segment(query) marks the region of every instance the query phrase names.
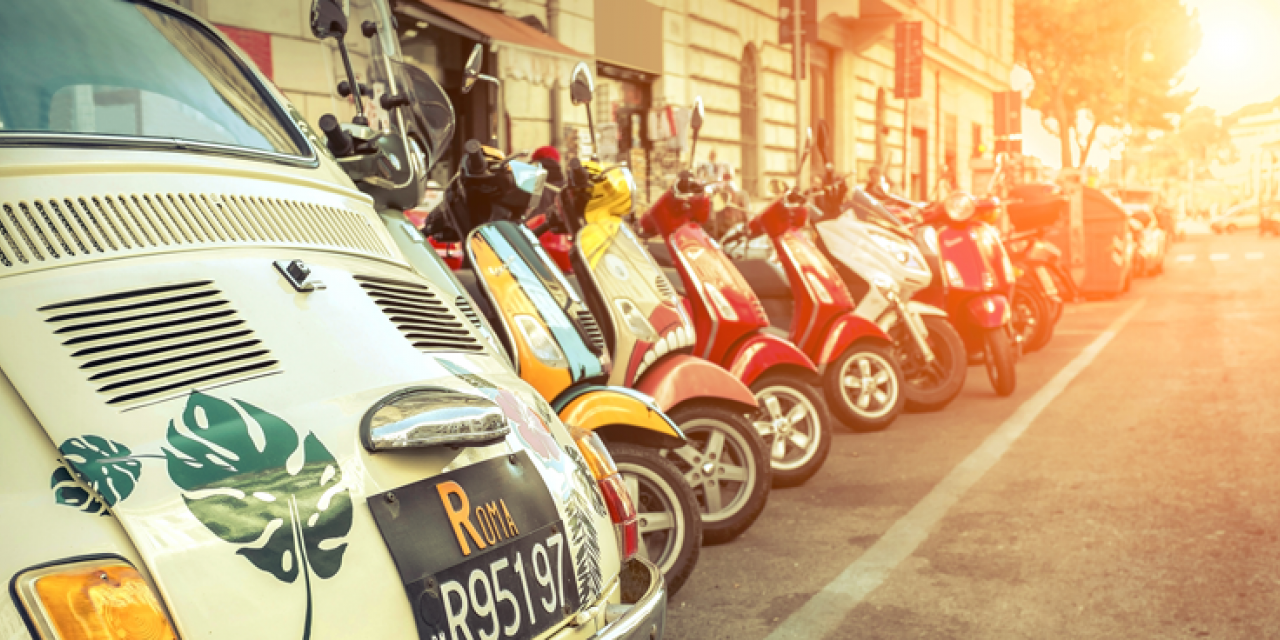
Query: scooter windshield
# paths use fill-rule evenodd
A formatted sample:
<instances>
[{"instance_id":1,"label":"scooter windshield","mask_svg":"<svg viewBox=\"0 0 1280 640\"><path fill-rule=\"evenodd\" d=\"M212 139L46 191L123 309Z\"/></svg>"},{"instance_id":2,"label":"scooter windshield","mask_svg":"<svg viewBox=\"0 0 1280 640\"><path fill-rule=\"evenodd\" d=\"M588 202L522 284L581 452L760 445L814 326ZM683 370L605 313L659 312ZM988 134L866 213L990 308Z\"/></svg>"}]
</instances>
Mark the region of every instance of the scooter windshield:
<instances>
[{"instance_id":1,"label":"scooter windshield","mask_svg":"<svg viewBox=\"0 0 1280 640\"><path fill-rule=\"evenodd\" d=\"M895 215L890 212L876 199L859 187L855 187L852 191L848 206L848 210L852 211L855 217L863 222L871 223L894 232L908 238L912 236L911 232Z\"/></svg>"}]
</instances>

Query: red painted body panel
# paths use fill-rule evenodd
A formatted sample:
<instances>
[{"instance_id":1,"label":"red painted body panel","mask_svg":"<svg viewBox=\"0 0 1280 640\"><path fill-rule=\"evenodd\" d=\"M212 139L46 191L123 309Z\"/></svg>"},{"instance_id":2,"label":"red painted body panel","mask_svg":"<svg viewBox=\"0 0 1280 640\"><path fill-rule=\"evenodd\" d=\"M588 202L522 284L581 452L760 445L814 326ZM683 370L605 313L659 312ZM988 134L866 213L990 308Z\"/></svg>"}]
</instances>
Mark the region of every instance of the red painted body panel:
<instances>
[{"instance_id":1,"label":"red painted body panel","mask_svg":"<svg viewBox=\"0 0 1280 640\"><path fill-rule=\"evenodd\" d=\"M729 372L748 386L770 369L782 365L793 365L817 373L817 368L813 361L791 343L768 333L756 332L735 346L729 359Z\"/></svg>"},{"instance_id":2,"label":"red painted body panel","mask_svg":"<svg viewBox=\"0 0 1280 640\"><path fill-rule=\"evenodd\" d=\"M756 295L739 271L699 225L686 222L665 238L684 284L687 298L691 303L697 338L694 354L713 362L723 364L729 362L729 348L747 336L768 326L768 320ZM718 306L713 296L724 304Z\"/></svg>"},{"instance_id":3,"label":"red painted body panel","mask_svg":"<svg viewBox=\"0 0 1280 640\"><path fill-rule=\"evenodd\" d=\"M636 384L635 389L652 397L659 408L666 413L684 401L699 398L725 400L752 408L757 406L754 396L744 383L721 367L699 358L683 354L674 354L664 358L647 370Z\"/></svg>"},{"instance_id":4,"label":"red painted body panel","mask_svg":"<svg viewBox=\"0 0 1280 640\"><path fill-rule=\"evenodd\" d=\"M799 229L788 229L772 237L778 258L787 275L795 306L790 338L804 353L817 362L824 362L821 356L830 327L841 317L851 313L856 305L835 268Z\"/></svg>"},{"instance_id":5,"label":"red painted body panel","mask_svg":"<svg viewBox=\"0 0 1280 640\"><path fill-rule=\"evenodd\" d=\"M428 240L437 253L451 270L457 270L461 268L463 257L463 253L460 243L451 243L439 242L433 238L428 238Z\"/></svg>"},{"instance_id":6,"label":"red painted body panel","mask_svg":"<svg viewBox=\"0 0 1280 640\"><path fill-rule=\"evenodd\" d=\"M850 312L837 318L822 336L823 344L816 354L805 352L818 363L824 365L836 359L858 340L869 339L882 346L891 346L891 338L874 323Z\"/></svg>"},{"instance_id":7,"label":"red painted body panel","mask_svg":"<svg viewBox=\"0 0 1280 640\"><path fill-rule=\"evenodd\" d=\"M573 274L570 258L570 251L572 247L572 239L570 235L546 230L538 239L544 250L561 270L565 274ZM546 218L545 214L538 214L525 223L532 231L542 224Z\"/></svg>"}]
</instances>

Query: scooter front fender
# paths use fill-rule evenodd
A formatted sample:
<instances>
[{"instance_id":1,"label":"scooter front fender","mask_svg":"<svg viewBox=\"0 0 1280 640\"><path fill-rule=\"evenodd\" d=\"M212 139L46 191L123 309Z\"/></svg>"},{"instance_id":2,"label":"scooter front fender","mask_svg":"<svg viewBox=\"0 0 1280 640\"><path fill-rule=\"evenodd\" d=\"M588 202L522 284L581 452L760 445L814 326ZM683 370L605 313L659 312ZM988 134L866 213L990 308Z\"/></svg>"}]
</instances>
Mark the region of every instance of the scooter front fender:
<instances>
[{"instance_id":1,"label":"scooter front fender","mask_svg":"<svg viewBox=\"0 0 1280 640\"><path fill-rule=\"evenodd\" d=\"M865 319L850 312L841 315L831 324L827 333L827 337L816 359L819 365L823 366L840 357L851 345L860 340L869 340L882 345L891 345L891 337L877 325Z\"/></svg>"},{"instance_id":2,"label":"scooter front fender","mask_svg":"<svg viewBox=\"0 0 1280 640\"><path fill-rule=\"evenodd\" d=\"M724 369L708 361L686 354L673 354L661 359L644 372L636 384L636 391L651 397L662 411L669 411L683 402L694 399L705 398L728 402L745 412L752 411L758 406L753 393L744 383Z\"/></svg>"},{"instance_id":3,"label":"scooter front fender","mask_svg":"<svg viewBox=\"0 0 1280 640\"><path fill-rule=\"evenodd\" d=\"M785 365L797 367L817 375L818 369L811 359L792 343L768 333L757 332L742 340L732 351L728 360L731 364L728 368L728 372L748 386L767 371L775 367Z\"/></svg>"},{"instance_id":4,"label":"scooter front fender","mask_svg":"<svg viewBox=\"0 0 1280 640\"><path fill-rule=\"evenodd\" d=\"M659 441L666 441L666 446L682 446L686 441L684 434L657 404L653 398L637 390L613 386L582 385L569 390L551 403L563 423L601 433L612 433L620 430L647 432L651 441L655 435Z\"/></svg>"},{"instance_id":5,"label":"scooter front fender","mask_svg":"<svg viewBox=\"0 0 1280 640\"><path fill-rule=\"evenodd\" d=\"M1002 294L984 294L970 299L966 304L966 309L974 323L978 326L987 329L1000 327L1011 321L1011 315L1010 306L1007 298Z\"/></svg>"}]
</instances>

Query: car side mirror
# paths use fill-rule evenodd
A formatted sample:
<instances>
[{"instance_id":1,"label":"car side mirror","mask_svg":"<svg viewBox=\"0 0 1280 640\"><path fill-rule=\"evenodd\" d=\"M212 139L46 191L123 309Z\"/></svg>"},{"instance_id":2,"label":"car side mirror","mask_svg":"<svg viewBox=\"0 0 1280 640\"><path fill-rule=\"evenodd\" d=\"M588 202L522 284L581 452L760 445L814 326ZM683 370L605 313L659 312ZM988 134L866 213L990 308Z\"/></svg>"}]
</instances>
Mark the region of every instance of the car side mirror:
<instances>
[{"instance_id":1,"label":"car side mirror","mask_svg":"<svg viewBox=\"0 0 1280 640\"><path fill-rule=\"evenodd\" d=\"M473 89L476 82L480 79L483 60L483 45L477 43L473 48L471 53L464 67L464 77L462 91L464 94L468 93Z\"/></svg>"},{"instance_id":2,"label":"car side mirror","mask_svg":"<svg viewBox=\"0 0 1280 640\"><path fill-rule=\"evenodd\" d=\"M594 92L594 80L588 67L585 62L578 62L572 71L570 87L570 97L572 104L576 106L588 104L592 101Z\"/></svg>"},{"instance_id":3,"label":"car side mirror","mask_svg":"<svg viewBox=\"0 0 1280 640\"><path fill-rule=\"evenodd\" d=\"M348 28L347 0L313 0L311 8L311 28L313 35L322 40L330 38L341 38L345 36Z\"/></svg>"}]
</instances>

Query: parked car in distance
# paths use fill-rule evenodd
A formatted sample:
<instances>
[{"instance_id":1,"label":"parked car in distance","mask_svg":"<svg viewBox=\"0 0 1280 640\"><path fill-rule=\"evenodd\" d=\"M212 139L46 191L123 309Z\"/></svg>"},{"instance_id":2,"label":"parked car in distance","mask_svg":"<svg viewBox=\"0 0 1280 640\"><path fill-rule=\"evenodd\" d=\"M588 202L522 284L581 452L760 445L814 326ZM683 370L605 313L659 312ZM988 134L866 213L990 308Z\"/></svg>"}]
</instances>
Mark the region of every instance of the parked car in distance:
<instances>
[{"instance_id":1,"label":"parked car in distance","mask_svg":"<svg viewBox=\"0 0 1280 640\"><path fill-rule=\"evenodd\" d=\"M1257 203L1247 202L1232 206L1224 213L1210 220L1210 229L1217 234L1231 234L1240 230L1248 230L1257 229L1259 222L1259 208Z\"/></svg>"}]
</instances>

